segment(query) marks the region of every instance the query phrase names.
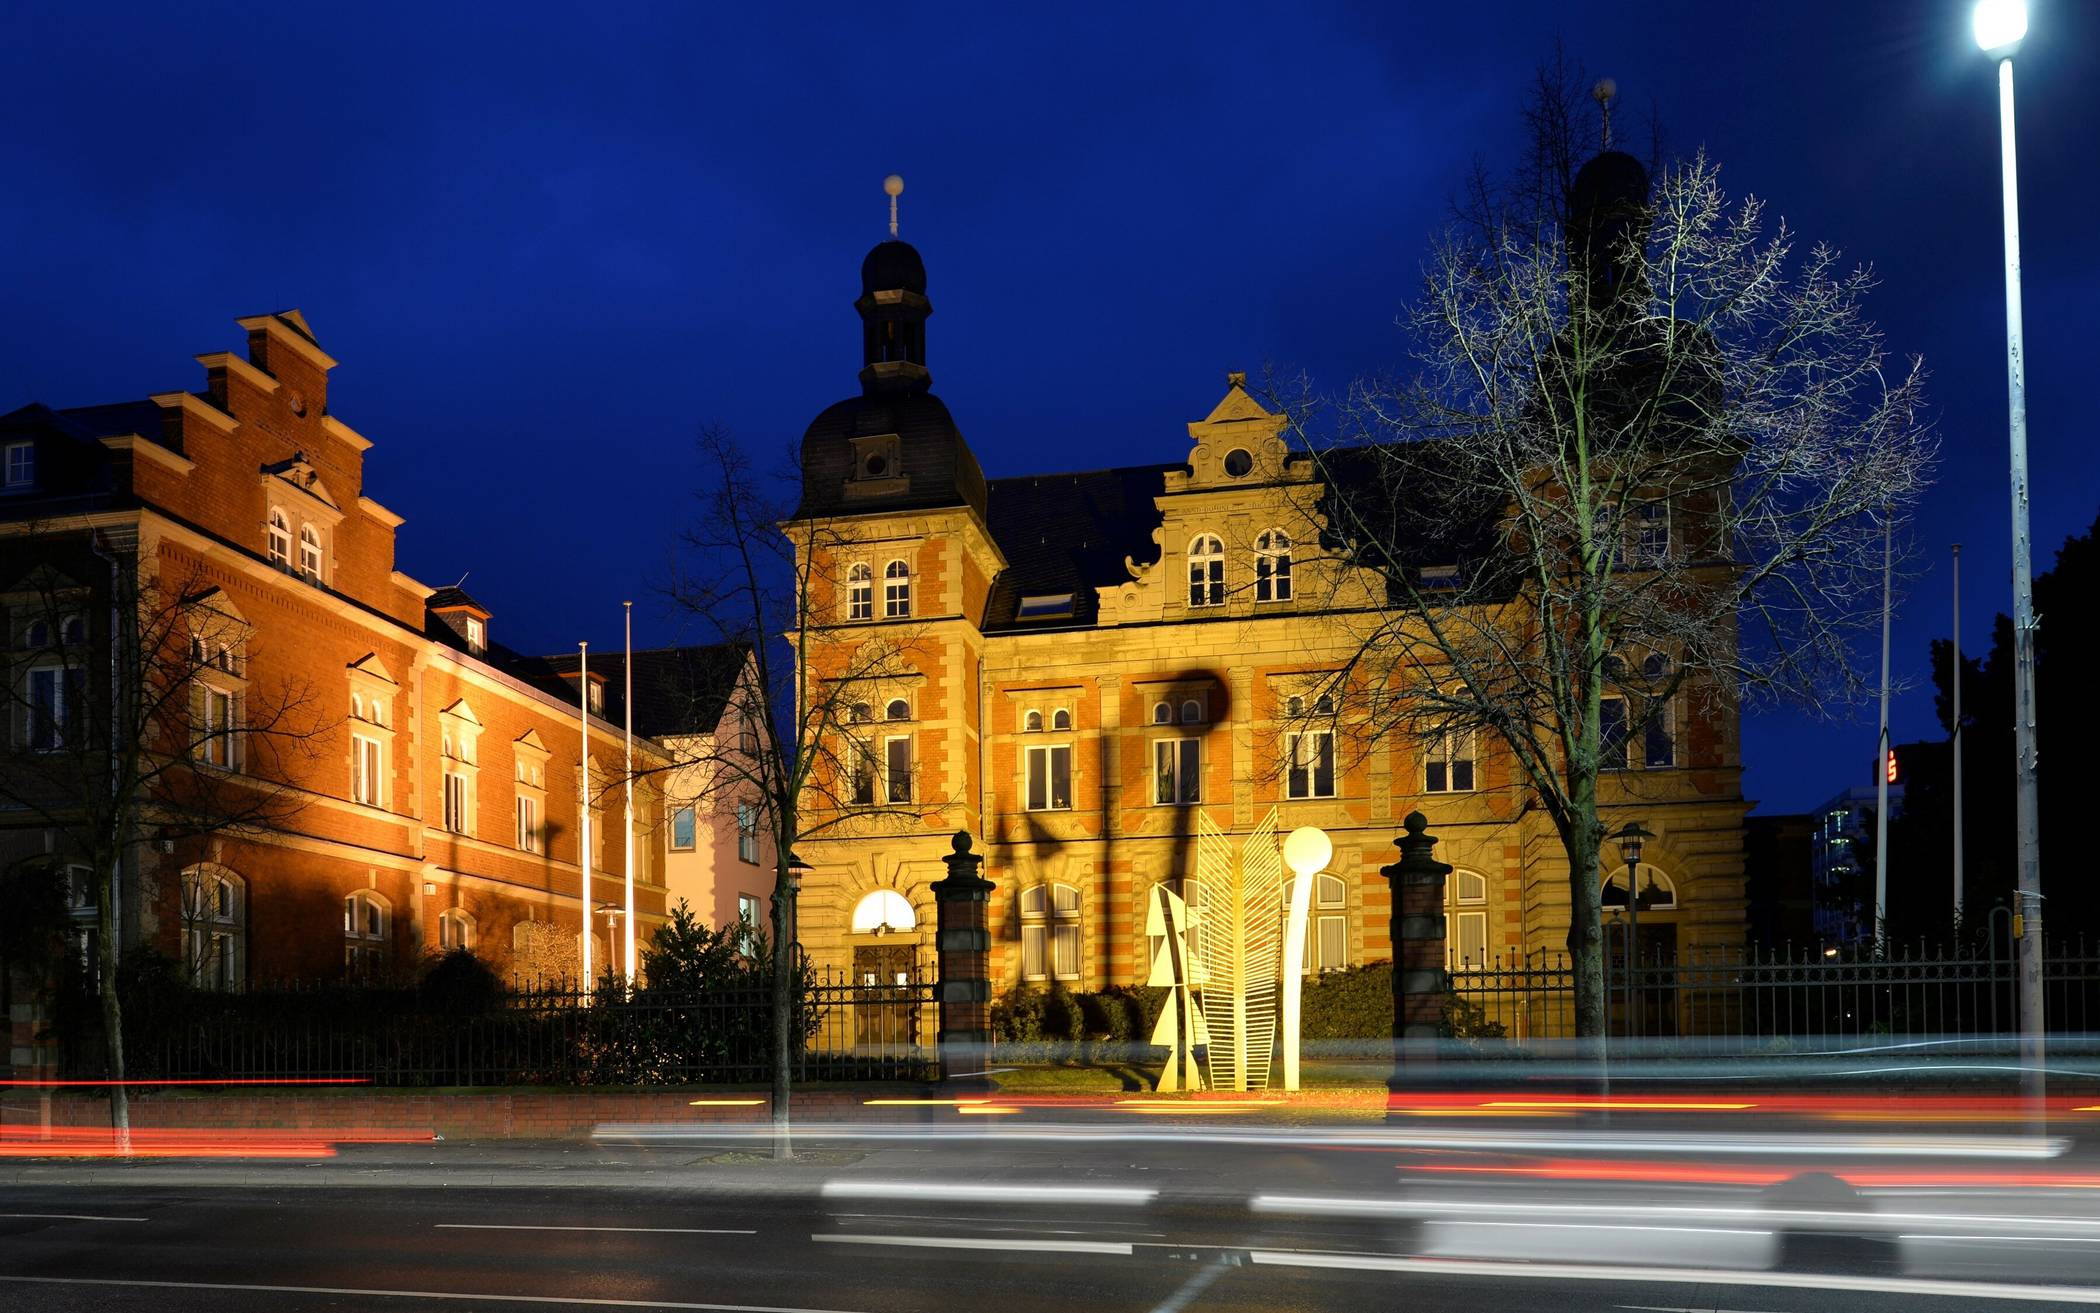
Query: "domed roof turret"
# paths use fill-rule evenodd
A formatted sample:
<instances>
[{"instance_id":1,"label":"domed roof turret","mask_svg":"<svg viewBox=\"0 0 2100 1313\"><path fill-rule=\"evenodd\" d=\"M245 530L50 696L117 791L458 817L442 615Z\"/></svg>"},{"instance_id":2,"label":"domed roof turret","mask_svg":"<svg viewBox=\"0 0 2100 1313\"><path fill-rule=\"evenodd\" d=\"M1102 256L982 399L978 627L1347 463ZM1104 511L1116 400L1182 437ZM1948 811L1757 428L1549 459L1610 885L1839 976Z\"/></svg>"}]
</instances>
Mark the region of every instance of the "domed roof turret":
<instances>
[{"instance_id":1,"label":"domed roof turret","mask_svg":"<svg viewBox=\"0 0 2100 1313\"><path fill-rule=\"evenodd\" d=\"M877 244L864 259L861 269L862 295L869 295L883 291L906 291L923 295L927 286L926 271L920 255L912 245L892 236Z\"/></svg>"}]
</instances>

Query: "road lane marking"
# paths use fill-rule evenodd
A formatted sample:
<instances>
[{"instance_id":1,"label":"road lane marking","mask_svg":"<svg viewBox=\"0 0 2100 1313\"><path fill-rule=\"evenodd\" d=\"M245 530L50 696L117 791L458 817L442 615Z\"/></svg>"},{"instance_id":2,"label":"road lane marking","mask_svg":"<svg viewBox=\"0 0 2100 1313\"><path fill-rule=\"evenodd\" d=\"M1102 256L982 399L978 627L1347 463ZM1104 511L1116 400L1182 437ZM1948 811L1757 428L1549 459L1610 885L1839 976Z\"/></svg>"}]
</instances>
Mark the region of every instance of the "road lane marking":
<instances>
[{"instance_id":1,"label":"road lane marking","mask_svg":"<svg viewBox=\"0 0 2100 1313\"><path fill-rule=\"evenodd\" d=\"M745 1229L600 1226L511 1224L433 1224L435 1229L455 1229L533 1231L642 1233L743 1235L756 1235L756 1230Z\"/></svg>"},{"instance_id":2,"label":"road lane marking","mask_svg":"<svg viewBox=\"0 0 2100 1313\"><path fill-rule=\"evenodd\" d=\"M2021 1300L2046 1303L2100 1305L2100 1288L1893 1277L1879 1277L1702 1268L1675 1268L1610 1264L1524 1263L1255 1249L1248 1252L1253 1265L1412 1273L1443 1276L1639 1282L1852 1291L1980 1300Z\"/></svg>"},{"instance_id":3,"label":"road lane marking","mask_svg":"<svg viewBox=\"0 0 2100 1313\"><path fill-rule=\"evenodd\" d=\"M835 1180L824 1183L820 1194L826 1198L935 1200L1008 1203L1084 1204L1143 1206L1157 1198L1157 1189L1132 1187L1076 1187L1019 1182L999 1185L986 1185L940 1182Z\"/></svg>"},{"instance_id":4,"label":"road lane marking","mask_svg":"<svg viewBox=\"0 0 2100 1313\"><path fill-rule=\"evenodd\" d=\"M1134 1252L1131 1243L1069 1240L1044 1240L1030 1241L973 1237L864 1235L860 1234L812 1234L812 1242L825 1243L982 1250L1009 1252L1079 1253L1129 1256Z\"/></svg>"},{"instance_id":5,"label":"road lane marking","mask_svg":"<svg viewBox=\"0 0 2100 1313\"><path fill-rule=\"evenodd\" d=\"M693 1310L705 1313L856 1313L860 1311L746 1304L577 1296L563 1296L243 1283L207 1282L140 1279L38 1276L0 1274L0 1282L121 1288L347 1296L590 1307Z\"/></svg>"},{"instance_id":6,"label":"road lane marking","mask_svg":"<svg viewBox=\"0 0 2100 1313\"><path fill-rule=\"evenodd\" d=\"M0 1219L32 1219L121 1222L147 1222L149 1218L139 1217L66 1214L61 1213L0 1213Z\"/></svg>"}]
</instances>

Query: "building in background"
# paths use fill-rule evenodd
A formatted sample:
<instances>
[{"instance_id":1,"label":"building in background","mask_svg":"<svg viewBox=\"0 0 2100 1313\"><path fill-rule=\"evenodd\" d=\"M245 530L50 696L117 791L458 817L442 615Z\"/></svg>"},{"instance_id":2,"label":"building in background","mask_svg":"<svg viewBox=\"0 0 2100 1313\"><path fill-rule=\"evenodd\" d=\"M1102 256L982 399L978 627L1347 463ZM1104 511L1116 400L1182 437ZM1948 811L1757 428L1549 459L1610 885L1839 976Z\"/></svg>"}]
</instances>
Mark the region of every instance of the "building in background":
<instances>
[{"instance_id":1,"label":"building in background","mask_svg":"<svg viewBox=\"0 0 2100 1313\"><path fill-rule=\"evenodd\" d=\"M1825 946L1851 947L1870 943L1873 937L1874 855L1879 786L1869 785L1845 790L1812 811L1811 870L1813 901L1813 934ZM1903 785L1895 782L1887 787L1891 821L1902 814Z\"/></svg>"},{"instance_id":2,"label":"building in background","mask_svg":"<svg viewBox=\"0 0 2100 1313\"><path fill-rule=\"evenodd\" d=\"M208 653L168 710L168 741L188 756L183 777L237 794L267 791L284 802L267 823L180 835L142 815L124 860L116 910L123 945L148 944L180 960L196 984L231 989L278 981L405 976L436 951L466 946L515 979L575 978L580 968L583 868L590 866L595 965L618 970L625 872L619 800L625 747L620 721L596 703L589 727L592 852L579 853L583 742L573 676L499 642L499 618L458 587L433 589L394 569L398 516L367 494L364 455L372 443L329 412L330 358L297 310L242 319L248 351L204 354L204 387L65 411L32 404L0 419L10 478L0 501L0 599L19 714L7 728L10 760L34 765L88 721L82 697L108 697L120 655L146 623L130 602L149 584L209 610L235 638ZM640 939L666 912L663 803L652 773L638 793ZM20 809L0 813L0 861L67 865L64 830ZM69 871L83 949L95 916L93 879ZM297 708L296 735L264 731L265 706ZM646 768L668 764L670 751L646 735L637 747ZM618 595L608 591L598 625L610 630ZM55 627L38 614L54 597L64 613Z\"/></svg>"},{"instance_id":3,"label":"building in background","mask_svg":"<svg viewBox=\"0 0 2100 1313\"><path fill-rule=\"evenodd\" d=\"M1818 946L1815 928L1814 840L1817 816L1813 814L1755 814L1745 818L1745 865L1750 944L1765 953L1798 953Z\"/></svg>"}]
</instances>

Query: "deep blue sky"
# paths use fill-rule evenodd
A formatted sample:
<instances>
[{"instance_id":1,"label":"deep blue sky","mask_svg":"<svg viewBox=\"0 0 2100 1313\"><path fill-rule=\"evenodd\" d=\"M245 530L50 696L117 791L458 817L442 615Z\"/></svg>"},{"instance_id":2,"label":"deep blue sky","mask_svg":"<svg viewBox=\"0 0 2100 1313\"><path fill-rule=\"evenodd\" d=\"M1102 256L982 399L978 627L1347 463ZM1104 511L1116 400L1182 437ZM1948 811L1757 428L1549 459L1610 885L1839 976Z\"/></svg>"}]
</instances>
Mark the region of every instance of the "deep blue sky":
<instances>
[{"instance_id":1,"label":"deep blue sky","mask_svg":"<svg viewBox=\"0 0 2100 1313\"><path fill-rule=\"evenodd\" d=\"M904 229L930 266L930 360L938 387L993 476L1176 458L1231 367L1303 366L1329 387L1396 361L1394 318L1470 161L1507 159L1528 77L1558 35L1576 60L1617 78L1628 109L1655 107L1678 151L1701 145L1799 229L1876 265L1886 283L1872 305L1894 348L1926 355L1947 460L1922 529L1923 571L1896 629L1898 672L1923 682L1927 639L1947 627L1945 544L1963 541L1970 649L2009 600L1996 117L1992 66L1969 45L1965 1L1594 4L1014 7L625 5L27 6L10 14L10 69L0 88L0 411L32 400L75 406L202 384L192 354L239 345L236 315L299 306L337 358L331 409L373 440L367 491L402 515L400 566L433 585L469 577L504 641L533 650L615 640L621 597L648 598L693 498L692 434L714 420L769 448L792 442L820 407L855 390L857 261L883 230L882 175L905 174ZM2089 385L2100 259L2093 138L2100 121L2100 5L2036 0L2035 33L2019 67L2036 532L2043 559L2100 511ZM1871 774L1873 709L1842 725L1766 713L1746 724L1747 792L1770 810L1802 809ZM1899 699L1897 738L1936 733L1927 690ZM674 641L674 621L646 606L638 639Z\"/></svg>"}]
</instances>

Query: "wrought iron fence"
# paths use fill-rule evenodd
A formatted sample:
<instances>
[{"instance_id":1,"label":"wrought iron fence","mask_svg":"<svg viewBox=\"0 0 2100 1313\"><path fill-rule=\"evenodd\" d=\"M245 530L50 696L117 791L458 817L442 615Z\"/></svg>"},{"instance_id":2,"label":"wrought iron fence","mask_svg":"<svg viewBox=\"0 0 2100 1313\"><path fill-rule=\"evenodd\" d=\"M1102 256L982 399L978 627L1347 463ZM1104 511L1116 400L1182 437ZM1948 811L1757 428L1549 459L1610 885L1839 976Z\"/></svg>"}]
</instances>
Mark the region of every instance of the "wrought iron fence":
<instances>
[{"instance_id":1,"label":"wrought iron fence","mask_svg":"<svg viewBox=\"0 0 2100 1313\"><path fill-rule=\"evenodd\" d=\"M551 988L511 993L490 1006L465 1010L427 1007L413 990L358 988L257 990L242 994L192 994L135 1008L127 1019L127 1072L137 1080L347 1078L394 1086L764 1083L771 1075L771 988L765 977L756 973L743 982L694 994ZM929 1079L933 1076L934 989L924 974L905 973L886 984L857 983L842 973L806 971L790 1021L801 1038L793 1072L796 1081ZM62 1061L72 1076L101 1075L101 1037L84 1031L62 1046Z\"/></svg>"},{"instance_id":2,"label":"wrought iron fence","mask_svg":"<svg viewBox=\"0 0 2100 1313\"><path fill-rule=\"evenodd\" d=\"M2016 1028L2016 956L1995 939L1946 954L1893 944L1883 952L1701 948L1638 955L1629 967L1622 944L1613 943L1604 963L1610 1035L1660 1043L1684 1052L1787 1052L1799 1047L1889 1039L1981 1040L2009 1034ZM1573 971L1566 954L1534 953L1452 970L1454 1029L1464 1037L1521 1041L1569 1039L1575 1035ZM2088 1035L2100 1021L2100 947L2081 940L2054 946L2045 954L2044 993L2049 1030Z\"/></svg>"}]
</instances>

